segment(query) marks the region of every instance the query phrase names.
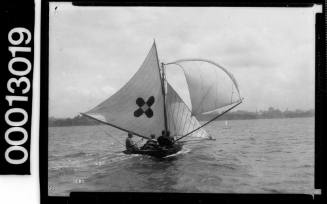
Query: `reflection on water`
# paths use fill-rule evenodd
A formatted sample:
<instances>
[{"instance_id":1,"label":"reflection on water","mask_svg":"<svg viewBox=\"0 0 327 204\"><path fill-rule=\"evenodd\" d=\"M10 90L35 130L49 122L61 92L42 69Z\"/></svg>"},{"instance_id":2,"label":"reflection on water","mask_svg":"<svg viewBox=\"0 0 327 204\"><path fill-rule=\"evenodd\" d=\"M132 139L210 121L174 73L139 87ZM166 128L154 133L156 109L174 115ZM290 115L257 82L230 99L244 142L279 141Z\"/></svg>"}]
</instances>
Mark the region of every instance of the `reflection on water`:
<instances>
[{"instance_id":1,"label":"reflection on water","mask_svg":"<svg viewBox=\"0 0 327 204\"><path fill-rule=\"evenodd\" d=\"M126 155L120 152L125 148L103 132L103 127L123 143L126 134L110 127L85 126L73 127L49 127L49 195L67 195L73 191L126 191L149 192L203 192L228 193L312 193L314 177L314 118L297 118L295 119L274 119L229 121L230 129L224 129L224 121L216 121L205 128L217 141L191 142L183 147L183 152L173 157L162 159L158 159L147 156L133 155Z\"/></svg>"}]
</instances>

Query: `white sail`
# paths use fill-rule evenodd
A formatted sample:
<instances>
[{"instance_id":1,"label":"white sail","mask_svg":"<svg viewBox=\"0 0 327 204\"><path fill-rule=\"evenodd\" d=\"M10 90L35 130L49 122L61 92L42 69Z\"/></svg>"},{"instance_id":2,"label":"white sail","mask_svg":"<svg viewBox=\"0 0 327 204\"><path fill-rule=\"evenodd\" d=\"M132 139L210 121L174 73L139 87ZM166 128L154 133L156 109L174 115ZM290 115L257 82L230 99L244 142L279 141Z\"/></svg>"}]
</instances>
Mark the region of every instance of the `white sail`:
<instances>
[{"instance_id":1,"label":"white sail","mask_svg":"<svg viewBox=\"0 0 327 204\"><path fill-rule=\"evenodd\" d=\"M131 79L116 93L104 101L94 108L84 114L88 116L124 130L133 132L139 135L150 138L150 134L155 134L158 138L164 128L163 98L162 93L161 82L157 52L155 44L154 43L145 60L139 69Z\"/></svg>"},{"instance_id":2,"label":"white sail","mask_svg":"<svg viewBox=\"0 0 327 204\"><path fill-rule=\"evenodd\" d=\"M167 85L167 94L166 101L168 124L168 128L170 132L170 135L177 138L183 136L200 127L201 125L194 116L192 116L191 112L187 106L168 82ZM194 137L209 138L209 136L207 132L202 128L200 128L189 135Z\"/></svg>"},{"instance_id":3,"label":"white sail","mask_svg":"<svg viewBox=\"0 0 327 204\"><path fill-rule=\"evenodd\" d=\"M186 60L181 60L168 64L175 64L182 68L184 72L189 89L192 107L192 114L197 115L204 113L207 113L232 104L240 101L240 95L237 83L232 74L222 67L215 63L207 60L197 59L188 59Z\"/></svg>"}]
</instances>

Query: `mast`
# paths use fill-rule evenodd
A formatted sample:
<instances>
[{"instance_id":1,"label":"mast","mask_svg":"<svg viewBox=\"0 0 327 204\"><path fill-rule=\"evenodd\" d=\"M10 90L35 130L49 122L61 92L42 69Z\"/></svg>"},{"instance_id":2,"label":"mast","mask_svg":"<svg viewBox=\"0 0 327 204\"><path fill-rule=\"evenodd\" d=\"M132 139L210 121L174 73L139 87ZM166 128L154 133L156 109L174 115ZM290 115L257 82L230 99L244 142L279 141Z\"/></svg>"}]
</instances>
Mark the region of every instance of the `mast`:
<instances>
[{"instance_id":1,"label":"mast","mask_svg":"<svg viewBox=\"0 0 327 204\"><path fill-rule=\"evenodd\" d=\"M161 63L161 69L162 73L161 76L162 74L161 80L162 85L163 101L164 115L165 127L165 131L167 134L168 128L167 123L167 119L166 104L166 97L165 82L166 78L165 74L164 63Z\"/></svg>"},{"instance_id":2,"label":"mast","mask_svg":"<svg viewBox=\"0 0 327 204\"><path fill-rule=\"evenodd\" d=\"M165 80L164 63L161 63L161 67L160 65L158 55L156 44L155 40L154 39L154 44L156 51L156 55L158 64L159 74L161 81L161 85L163 98L163 102L164 118L164 122L165 132L167 133L168 128L167 121L166 104L166 99L165 101L166 96L165 85L164 79Z\"/></svg>"}]
</instances>

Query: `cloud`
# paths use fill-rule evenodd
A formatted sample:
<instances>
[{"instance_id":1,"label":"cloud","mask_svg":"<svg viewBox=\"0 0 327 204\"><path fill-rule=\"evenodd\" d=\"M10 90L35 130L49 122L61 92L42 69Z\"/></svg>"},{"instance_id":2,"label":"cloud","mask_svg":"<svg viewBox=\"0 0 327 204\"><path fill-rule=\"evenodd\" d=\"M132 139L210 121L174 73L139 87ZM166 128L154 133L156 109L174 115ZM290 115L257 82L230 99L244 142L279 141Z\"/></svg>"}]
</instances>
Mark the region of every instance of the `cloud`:
<instances>
[{"instance_id":1,"label":"cloud","mask_svg":"<svg viewBox=\"0 0 327 204\"><path fill-rule=\"evenodd\" d=\"M157 45L160 62L170 62L178 59L189 58L203 58L213 60L227 68L239 82L241 90L246 100L239 108L250 110L272 106L279 107L312 108L314 104L314 13L311 8L284 9L280 8L215 8L143 7L74 7L69 4L51 3L50 14L50 41L49 45L50 51L49 63L50 75L50 115L61 116L72 116L93 106L104 98L118 90L128 81L141 65L155 37ZM185 77L173 74L169 77L174 81L177 92L186 97L188 92L185 85ZM58 6L58 10L54 11L54 6Z\"/></svg>"}]
</instances>

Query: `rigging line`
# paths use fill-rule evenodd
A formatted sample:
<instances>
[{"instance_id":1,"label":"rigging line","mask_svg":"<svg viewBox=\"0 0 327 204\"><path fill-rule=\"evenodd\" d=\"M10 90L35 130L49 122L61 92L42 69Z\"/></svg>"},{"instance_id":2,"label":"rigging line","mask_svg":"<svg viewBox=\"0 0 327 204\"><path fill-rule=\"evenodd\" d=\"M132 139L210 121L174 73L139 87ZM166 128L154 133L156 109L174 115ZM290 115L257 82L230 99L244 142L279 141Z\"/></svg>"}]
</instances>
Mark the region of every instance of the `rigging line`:
<instances>
[{"instance_id":1,"label":"rigging line","mask_svg":"<svg viewBox=\"0 0 327 204\"><path fill-rule=\"evenodd\" d=\"M205 140L214 140L212 139L205 138L201 139L195 140L190 140L180 141L181 143L192 142L199 142Z\"/></svg>"},{"instance_id":2,"label":"rigging line","mask_svg":"<svg viewBox=\"0 0 327 204\"><path fill-rule=\"evenodd\" d=\"M203 110L202 106L204 101L209 94L209 93L213 87L212 85L210 88L206 90L206 92L202 98L198 106L199 108L201 106L202 111ZM200 108L195 109L198 110ZM199 111L195 111L197 112Z\"/></svg>"},{"instance_id":3,"label":"rigging line","mask_svg":"<svg viewBox=\"0 0 327 204\"><path fill-rule=\"evenodd\" d=\"M237 82L231 73L226 70L226 69L214 62L208 60L200 59L186 59L182 60L180 60L173 62L164 64L167 65L175 64L180 68L181 68L184 73L184 75L186 74L183 66L179 64L179 62L188 61L201 61L210 63L216 66L221 69L231 78L234 83L234 84L236 87L238 95L240 96L239 90L238 91L238 86ZM195 130L194 130L186 135L188 135L194 132L200 128L203 127L211 122L210 120L208 123L206 123ZM192 112L188 106L186 104L187 109L192 113ZM212 120L214 120L220 116L218 115L217 117ZM241 104L242 100L242 98L240 102ZM184 104L186 103L182 100ZM238 104L234 106L236 107ZM233 108L232 106L231 110ZM240 98L242 97L238 97ZM229 111L228 109L227 111Z\"/></svg>"},{"instance_id":4,"label":"rigging line","mask_svg":"<svg viewBox=\"0 0 327 204\"><path fill-rule=\"evenodd\" d=\"M192 117L191 112L189 112L187 113L191 115L187 118L188 124L187 128L185 128L185 124L184 123L183 131L184 133L184 130L188 131L190 126L191 122L195 120L192 120ZM193 126L194 126L194 125L193 124Z\"/></svg>"},{"instance_id":5,"label":"rigging line","mask_svg":"<svg viewBox=\"0 0 327 204\"><path fill-rule=\"evenodd\" d=\"M179 101L180 99L181 103L183 103L187 109L191 114L192 117L193 115L191 109L187 106L183 99L177 95L177 92L172 88L174 87L170 86L172 90L173 89L175 92L175 96ZM178 65L177 63L176 65Z\"/></svg>"},{"instance_id":6,"label":"rigging line","mask_svg":"<svg viewBox=\"0 0 327 204\"><path fill-rule=\"evenodd\" d=\"M231 104L232 102L234 92L233 85L232 86L232 90L231 99Z\"/></svg>"},{"instance_id":7,"label":"rigging line","mask_svg":"<svg viewBox=\"0 0 327 204\"><path fill-rule=\"evenodd\" d=\"M190 114L191 122L192 120L192 113L190 109L185 103L182 98L179 97L177 93L173 88L171 85L170 88L174 91L174 95L175 101L181 101L178 103L178 107L175 107L174 109L174 113L176 113L175 109L177 109L177 115L175 114L173 115L176 115L176 118L181 118L179 117L180 113L179 115L181 109L183 110L183 114L185 110L189 110L188 111ZM185 119L183 128L178 130L182 135L185 129L184 125L185 126L186 121ZM181 125L182 121L180 120L178 121L181 121L179 126L177 127L181 127L182 123ZM181 107L181 105L183 105L184 103L184 106ZM176 129L176 127L177 123L176 125L174 124ZM175 64L179 66L181 65Z\"/></svg>"},{"instance_id":8,"label":"rigging line","mask_svg":"<svg viewBox=\"0 0 327 204\"><path fill-rule=\"evenodd\" d=\"M168 84L167 87L167 114L169 122L168 123L168 127L171 132L176 132L176 127L174 127L174 106L172 106L172 101L176 100L172 97L176 97L170 93L168 88Z\"/></svg>"},{"instance_id":9,"label":"rigging line","mask_svg":"<svg viewBox=\"0 0 327 204\"><path fill-rule=\"evenodd\" d=\"M188 132L190 128L190 125L192 125L192 131L194 127L194 120L192 120L192 116L191 113L189 119L188 117L189 121L188 119L188 125L186 129L184 125L183 129L183 133L182 134L185 132ZM193 126L192 124L193 122Z\"/></svg>"},{"instance_id":10,"label":"rigging line","mask_svg":"<svg viewBox=\"0 0 327 204\"><path fill-rule=\"evenodd\" d=\"M182 116L181 119L184 119L183 128L182 129L184 130L185 129L185 125L187 121L187 115L184 115L184 112L185 112L185 107L182 107L182 111L184 111L182 112ZM184 117L185 116L185 117ZM185 118L185 119L184 118ZM182 126L181 127L182 127Z\"/></svg>"},{"instance_id":11,"label":"rigging line","mask_svg":"<svg viewBox=\"0 0 327 204\"><path fill-rule=\"evenodd\" d=\"M88 115L84 113L79 113L82 115L92 119L101 123L114 127L123 131L132 133L132 134L146 139L150 139L148 137L144 136L133 131L128 130L112 124L110 123L105 122L93 117Z\"/></svg>"},{"instance_id":12,"label":"rigging line","mask_svg":"<svg viewBox=\"0 0 327 204\"><path fill-rule=\"evenodd\" d=\"M184 110L185 111L183 104L182 106L182 103L178 103L181 104L180 108L181 110L179 120L180 121L179 126L183 132L184 128L186 122L186 118L184 114Z\"/></svg>"},{"instance_id":13,"label":"rigging line","mask_svg":"<svg viewBox=\"0 0 327 204\"><path fill-rule=\"evenodd\" d=\"M175 121L175 117L174 117L176 114L176 108L174 105L173 108L170 109L172 110L170 110L172 117L173 118L174 118L172 121L173 126L176 133L178 131L176 127ZM175 102L177 97L175 94L174 97ZM171 108L172 107L171 105L170 105Z\"/></svg>"},{"instance_id":14,"label":"rigging line","mask_svg":"<svg viewBox=\"0 0 327 204\"><path fill-rule=\"evenodd\" d=\"M111 137L116 141L123 146L124 146L118 139L114 137L100 126L97 126L97 128L102 130L106 135ZM99 122L97 123L102 124L98 121L95 122Z\"/></svg>"},{"instance_id":15,"label":"rigging line","mask_svg":"<svg viewBox=\"0 0 327 204\"><path fill-rule=\"evenodd\" d=\"M173 107L170 105L169 113L170 117L169 116L170 122L170 127L168 127L172 130L172 134L174 132L176 135L177 129L175 123L175 116L174 118L175 113Z\"/></svg>"},{"instance_id":16,"label":"rigging line","mask_svg":"<svg viewBox=\"0 0 327 204\"><path fill-rule=\"evenodd\" d=\"M193 112L195 109L198 114L203 108L203 103L208 93L208 90L207 92L202 98L200 102L199 104L198 102L198 108L197 106L194 110L193 107L192 105L192 107L193 111L192 109ZM200 70L199 68L199 72L201 87L201 92L204 92L205 91L204 88L203 82L204 83L202 76L201 66L199 66ZM191 91L190 92L191 94Z\"/></svg>"},{"instance_id":17,"label":"rigging line","mask_svg":"<svg viewBox=\"0 0 327 204\"><path fill-rule=\"evenodd\" d=\"M175 65L176 65L181 68L184 74L184 76L188 87L187 91L188 89L189 97L190 95L189 87L188 84L186 76L185 78L186 74L185 71L181 65L176 63ZM191 112L190 107L188 107L188 104L187 106L185 102L181 97L180 99L186 106L191 113L192 111ZM170 86L171 88L172 89L176 92L173 88L174 87ZM191 102L192 107L193 105L191 100ZM169 64L164 64L167 65ZM170 64L172 64L171 62Z\"/></svg>"},{"instance_id":18,"label":"rigging line","mask_svg":"<svg viewBox=\"0 0 327 204\"><path fill-rule=\"evenodd\" d=\"M178 103L178 107L177 108L176 106L177 110L176 118L179 119L179 114L180 116L179 112L180 114L180 107L181 103ZM177 121L176 126L179 127L181 126L177 124L179 124L179 121Z\"/></svg>"},{"instance_id":19,"label":"rigging line","mask_svg":"<svg viewBox=\"0 0 327 204\"><path fill-rule=\"evenodd\" d=\"M101 129L107 136L113 137L112 138L124 147L126 146L122 143L116 138L109 133L107 131L100 127L97 128ZM142 138L133 145L137 145L139 142L143 141L144 138Z\"/></svg>"},{"instance_id":20,"label":"rigging line","mask_svg":"<svg viewBox=\"0 0 327 204\"><path fill-rule=\"evenodd\" d=\"M201 106L205 98L208 93L208 92L207 90L207 94L203 97L202 98L200 102L199 102L197 107L195 109L194 105L196 105L192 103L192 99L191 101L192 107L192 111L190 110L193 115L194 110L200 110L198 109L202 107ZM174 64L178 65L181 68L185 76L186 76L186 73L184 69L186 69L183 66L177 63ZM189 94L191 98L190 85L188 78L186 78L186 79L188 86ZM201 79L200 82L201 80L201 92L203 88L202 82L203 81L202 78L201 72L199 75ZM183 102L185 103L184 100ZM200 111L195 111L198 112Z\"/></svg>"},{"instance_id":21,"label":"rigging line","mask_svg":"<svg viewBox=\"0 0 327 204\"><path fill-rule=\"evenodd\" d=\"M183 136L175 140L174 143L183 138L189 135L203 127L208 124L215 120L219 117L223 115L237 106L242 103L242 98L239 102L230 108L226 110L212 119L205 123L201 126L197 128Z\"/></svg>"},{"instance_id":22,"label":"rigging line","mask_svg":"<svg viewBox=\"0 0 327 204\"><path fill-rule=\"evenodd\" d=\"M193 131L194 127L196 124L195 120L191 120L193 121L192 128Z\"/></svg>"},{"instance_id":23,"label":"rigging line","mask_svg":"<svg viewBox=\"0 0 327 204\"><path fill-rule=\"evenodd\" d=\"M189 61L200 61L209 63L216 66L222 70L231 78L235 85L238 92L239 92L239 89L238 84L232 73L231 73L226 69L222 66L217 63L210 60L197 58L190 58L188 59L183 59L168 63L167 63L164 65L176 64L180 62Z\"/></svg>"},{"instance_id":24,"label":"rigging line","mask_svg":"<svg viewBox=\"0 0 327 204\"><path fill-rule=\"evenodd\" d=\"M172 131L173 130L174 130L172 126L173 119L172 121L171 118L172 120L171 108L168 104L167 109L168 109L167 112L168 122L169 120L168 125L168 129Z\"/></svg>"},{"instance_id":25,"label":"rigging line","mask_svg":"<svg viewBox=\"0 0 327 204\"><path fill-rule=\"evenodd\" d=\"M176 125L174 122L173 124L175 127L176 131L178 131L182 136L185 130L186 133L190 128L189 127L191 122L193 124L192 131L194 127L197 123L196 117L193 116L191 111L190 109L185 103L176 93L176 91L175 90L173 97L174 97L174 101L180 101L180 103L178 103L178 107L176 106L174 106L173 113L174 111L174 116L176 116L176 118L179 118L181 107L182 104L184 104L184 106L182 106L183 110L187 109L190 114L188 127L186 130L184 126L182 129L177 130ZM173 90L174 90L172 86L169 87ZM177 64L175 64L179 66L181 65Z\"/></svg>"},{"instance_id":26,"label":"rigging line","mask_svg":"<svg viewBox=\"0 0 327 204\"><path fill-rule=\"evenodd\" d=\"M167 113L167 120L168 118L167 123L167 127L170 131L171 129L171 124L170 126L171 120L168 120L171 118L169 110L169 108L167 105L167 110L168 108Z\"/></svg>"},{"instance_id":27,"label":"rigging line","mask_svg":"<svg viewBox=\"0 0 327 204\"><path fill-rule=\"evenodd\" d=\"M100 129L108 136L112 137L113 139L123 146L125 146L125 145L121 143L118 139L113 136L102 128L101 127L97 127Z\"/></svg>"},{"instance_id":28,"label":"rigging line","mask_svg":"<svg viewBox=\"0 0 327 204\"><path fill-rule=\"evenodd\" d=\"M216 99L218 99L218 98L220 91L220 86L222 85L218 84L217 84L216 89ZM218 81L219 81L219 77L217 76L219 76L218 71L215 71L215 75L217 83ZM219 100L215 100L216 103L218 103L218 101Z\"/></svg>"}]
</instances>

